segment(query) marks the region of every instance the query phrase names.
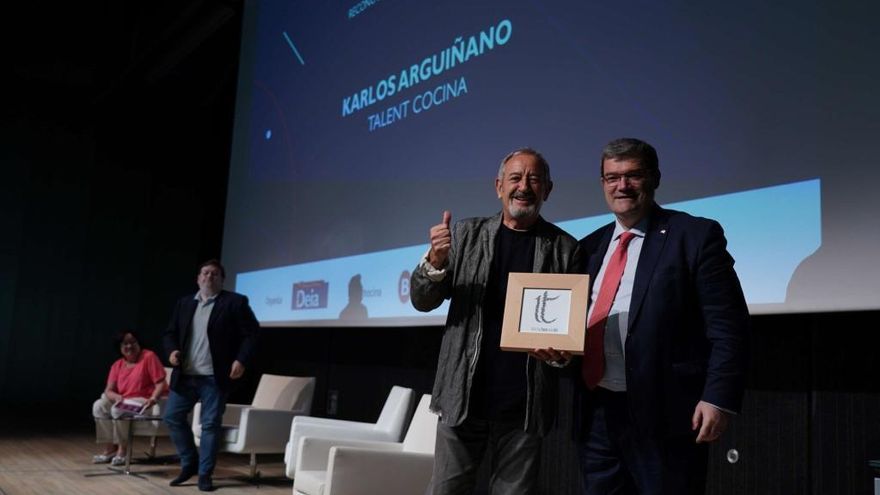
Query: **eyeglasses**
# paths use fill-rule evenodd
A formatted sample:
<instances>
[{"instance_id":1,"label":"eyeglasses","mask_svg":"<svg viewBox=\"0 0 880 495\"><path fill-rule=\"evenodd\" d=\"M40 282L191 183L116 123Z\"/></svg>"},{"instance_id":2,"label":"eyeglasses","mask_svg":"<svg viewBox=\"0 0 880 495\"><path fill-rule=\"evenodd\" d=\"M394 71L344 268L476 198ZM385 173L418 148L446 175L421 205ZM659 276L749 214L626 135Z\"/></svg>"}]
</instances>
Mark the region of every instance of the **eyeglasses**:
<instances>
[{"instance_id":1,"label":"eyeglasses","mask_svg":"<svg viewBox=\"0 0 880 495\"><path fill-rule=\"evenodd\" d=\"M631 172L633 173L617 174L606 174L601 177L601 179L607 186L618 184L621 179L626 183L634 185L639 185L647 178L647 174L644 172Z\"/></svg>"}]
</instances>

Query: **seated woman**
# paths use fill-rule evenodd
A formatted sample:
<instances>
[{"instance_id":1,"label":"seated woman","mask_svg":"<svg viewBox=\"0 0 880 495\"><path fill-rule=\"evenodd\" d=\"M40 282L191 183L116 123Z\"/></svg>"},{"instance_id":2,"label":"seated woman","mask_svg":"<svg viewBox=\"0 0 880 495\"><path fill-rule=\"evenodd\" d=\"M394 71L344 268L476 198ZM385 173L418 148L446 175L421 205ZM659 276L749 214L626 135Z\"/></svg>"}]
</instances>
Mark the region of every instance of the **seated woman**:
<instances>
[{"instance_id":1,"label":"seated woman","mask_svg":"<svg viewBox=\"0 0 880 495\"><path fill-rule=\"evenodd\" d=\"M160 414L156 405L159 398L166 394L165 369L155 353L147 349L142 349L135 331L125 330L114 337L114 344L123 356L111 366L104 393L93 405L93 414L96 424L96 443L105 443L105 448L102 454L94 455L93 463L110 463L115 466L125 464L126 446L129 422L114 420L133 410L152 415Z\"/></svg>"}]
</instances>

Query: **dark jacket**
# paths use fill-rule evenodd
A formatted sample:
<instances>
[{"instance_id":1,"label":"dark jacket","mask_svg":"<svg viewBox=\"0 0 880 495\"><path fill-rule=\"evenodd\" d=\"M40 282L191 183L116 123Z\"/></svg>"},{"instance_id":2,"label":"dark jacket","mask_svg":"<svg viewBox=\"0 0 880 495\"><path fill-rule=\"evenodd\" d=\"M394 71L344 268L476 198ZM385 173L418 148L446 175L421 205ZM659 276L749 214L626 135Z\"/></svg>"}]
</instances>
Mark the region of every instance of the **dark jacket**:
<instances>
[{"instance_id":1,"label":"dark jacket","mask_svg":"<svg viewBox=\"0 0 880 495\"><path fill-rule=\"evenodd\" d=\"M667 435L694 434L691 430L691 420L696 404L703 400L723 409L736 412L740 410L746 379L749 336L749 313L738 278L733 267L734 261L726 249L726 240L721 227L716 221L654 206L649 218L649 223L636 270L625 343L627 396L631 418L638 429L646 434ZM613 223L597 230L580 241L588 273L592 282L598 273L615 228ZM589 395L580 379L575 379L584 401L574 401L581 407L588 405ZM581 362L578 358L574 369L580 371ZM575 417L583 418L579 411Z\"/></svg>"},{"instance_id":2,"label":"dark jacket","mask_svg":"<svg viewBox=\"0 0 880 495\"><path fill-rule=\"evenodd\" d=\"M435 282L428 278L423 266L416 267L411 277L411 299L415 308L421 311L429 311L438 307L446 299L451 299L438 361L438 367L432 394L431 409L440 414L442 423L452 426L460 425L467 415L472 382L479 357L482 332L482 308L495 248L495 237L500 228L501 218L499 214L493 217L468 219L455 223L452 232L452 243L446 268L446 277L441 281ZM528 357L526 367L528 383L526 415L524 430L543 435L551 428L555 419L558 384L556 369ZM558 227L539 218L535 228L536 240L534 273L575 273L580 265L577 241Z\"/></svg>"},{"instance_id":3,"label":"dark jacket","mask_svg":"<svg viewBox=\"0 0 880 495\"><path fill-rule=\"evenodd\" d=\"M209 318L207 330L216 383L221 390L228 391L231 385L230 373L233 361L238 360L247 368L250 366L255 352L259 325L246 297L240 294L223 290L218 294ZM191 334L192 322L197 305L193 294L179 298L163 336L163 343L166 361L173 351L177 350L181 351L181 363L187 359L186 353L188 340ZM171 378L171 389L175 390L182 367L175 366Z\"/></svg>"}]
</instances>

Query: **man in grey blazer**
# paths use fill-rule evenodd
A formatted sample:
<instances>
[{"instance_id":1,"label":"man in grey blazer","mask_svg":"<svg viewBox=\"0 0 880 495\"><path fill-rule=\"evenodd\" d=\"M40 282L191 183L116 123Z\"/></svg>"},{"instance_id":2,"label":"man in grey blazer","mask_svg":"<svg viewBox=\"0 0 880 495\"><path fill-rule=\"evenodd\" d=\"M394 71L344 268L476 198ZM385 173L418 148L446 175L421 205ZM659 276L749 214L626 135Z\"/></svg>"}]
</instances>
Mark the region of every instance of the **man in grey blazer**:
<instances>
[{"instance_id":1,"label":"man in grey blazer","mask_svg":"<svg viewBox=\"0 0 880 495\"><path fill-rule=\"evenodd\" d=\"M445 210L441 223L430 229L431 248L411 276L411 299L416 310L431 311L449 298L450 305L440 351L431 407L439 416L432 487L435 494L471 493L475 487L477 470L487 449L492 451L491 493L535 494L541 441L554 422L558 380L553 366L520 352L502 352L499 347L508 276L509 272L575 273L580 265L578 244L573 237L541 218L539 213L552 188L548 163L538 151L526 148L511 152L502 162L494 185L503 210L492 217L466 219L451 226L451 213Z\"/></svg>"}]
</instances>

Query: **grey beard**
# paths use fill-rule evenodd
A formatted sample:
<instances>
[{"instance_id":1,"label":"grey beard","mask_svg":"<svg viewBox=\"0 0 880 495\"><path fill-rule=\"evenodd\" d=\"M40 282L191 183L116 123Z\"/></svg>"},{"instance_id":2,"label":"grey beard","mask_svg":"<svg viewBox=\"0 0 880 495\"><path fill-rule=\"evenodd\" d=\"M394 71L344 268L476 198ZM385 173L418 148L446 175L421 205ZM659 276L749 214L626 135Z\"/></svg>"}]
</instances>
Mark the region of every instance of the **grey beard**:
<instances>
[{"instance_id":1,"label":"grey beard","mask_svg":"<svg viewBox=\"0 0 880 495\"><path fill-rule=\"evenodd\" d=\"M524 207L519 207L512 204L509 205L509 211L511 216L516 219L520 219L535 216L537 216L540 210L540 205L536 203L532 205Z\"/></svg>"}]
</instances>

